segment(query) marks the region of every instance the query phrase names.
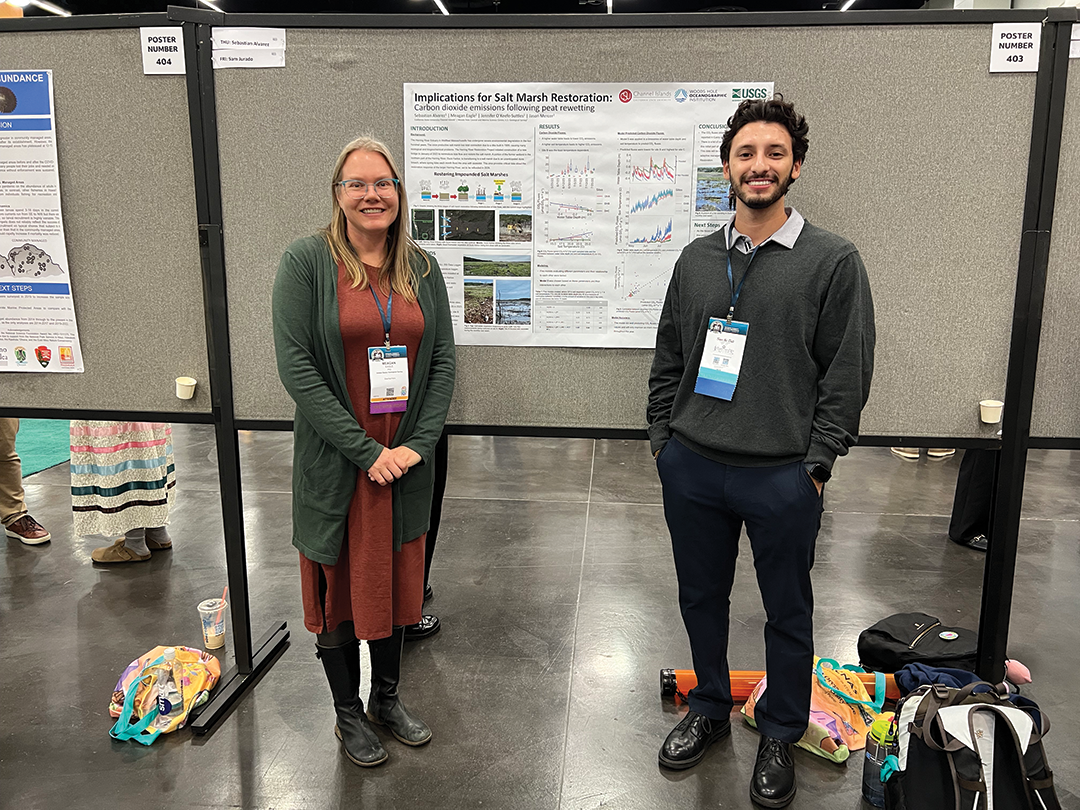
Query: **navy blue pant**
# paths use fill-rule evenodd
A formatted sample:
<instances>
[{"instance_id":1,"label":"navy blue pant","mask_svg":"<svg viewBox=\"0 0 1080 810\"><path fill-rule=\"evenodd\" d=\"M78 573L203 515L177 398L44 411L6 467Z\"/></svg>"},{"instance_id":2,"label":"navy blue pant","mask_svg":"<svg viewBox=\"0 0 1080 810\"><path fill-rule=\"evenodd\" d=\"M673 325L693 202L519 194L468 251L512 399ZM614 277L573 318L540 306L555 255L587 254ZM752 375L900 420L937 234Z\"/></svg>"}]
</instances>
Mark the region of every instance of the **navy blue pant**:
<instances>
[{"instance_id":1,"label":"navy blue pant","mask_svg":"<svg viewBox=\"0 0 1080 810\"><path fill-rule=\"evenodd\" d=\"M670 531L679 586L680 607L690 642L698 685L688 694L689 709L715 719L727 718L733 706L727 655L730 601L741 530L744 523L751 545L759 588L767 617L765 630L767 689L754 714L761 733L788 742L798 742L808 725L813 661L813 596L810 576L823 503L802 462L770 467L738 467L715 462L697 454L673 437L656 461L663 488L665 515Z\"/></svg>"},{"instance_id":2,"label":"navy blue pant","mask_svg":"<svg viewBox=\"0 0 1080 810\"><path fill-rule=\"evenodd\" d=\"M994 479L998 460L998 451L987 449L966 449L960 465L949 527L949 536L954 542L963 543L978 535L990 536L989 526L993 502Z\"/></svg>"}]
</instances>

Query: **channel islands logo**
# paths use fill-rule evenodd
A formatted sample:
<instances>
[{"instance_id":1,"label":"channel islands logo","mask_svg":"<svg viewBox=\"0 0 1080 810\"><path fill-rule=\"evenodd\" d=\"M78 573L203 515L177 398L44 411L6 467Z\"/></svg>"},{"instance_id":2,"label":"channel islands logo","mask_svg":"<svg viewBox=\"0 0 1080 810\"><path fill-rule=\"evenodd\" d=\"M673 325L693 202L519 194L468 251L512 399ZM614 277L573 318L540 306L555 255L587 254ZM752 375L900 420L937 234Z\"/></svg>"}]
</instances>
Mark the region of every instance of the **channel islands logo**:
<instances>
[{"instance_id":1,"label":"channel islands logo","mask_svg":"<svg viewBox=\"0 0 1080 810\"><path fill-rule=\"evenodd\" d=\"M732 92L732 100L762 100L767 99L768 93L767 88L734 88Z\"/></svg>"},{"instance_id":2,"label":"channel islands logo","mask_svg":"<svg viewBox=\"0 0 1080 810\"><path fill-rule=\"evenodd\" d=\"M619 92L619 98L622 103L628 103L633 99L633 94L631 90L627 89L624 89Z\"/></svg>"},{"instance_id":3,"label":"channel islands logo","mask_svg":"<svg viewBox=\"0 0 1080 810\"><path fill-rule=\"evenodd\" d=\"M27 355L25 347L18 346L14 348L14 353L17 365L24 366L27 364Z\"/></svg>"}]
</instances>

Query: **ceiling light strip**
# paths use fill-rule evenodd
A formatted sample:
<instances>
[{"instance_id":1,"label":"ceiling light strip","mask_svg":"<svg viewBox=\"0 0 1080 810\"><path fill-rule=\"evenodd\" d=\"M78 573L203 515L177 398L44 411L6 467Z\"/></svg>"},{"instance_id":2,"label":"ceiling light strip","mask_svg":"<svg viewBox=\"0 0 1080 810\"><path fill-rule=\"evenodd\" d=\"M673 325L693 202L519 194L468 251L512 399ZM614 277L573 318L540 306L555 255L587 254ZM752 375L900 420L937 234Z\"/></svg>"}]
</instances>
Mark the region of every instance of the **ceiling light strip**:
<instances>
[{"instance_id":1,"label":"ceiling light strip","mask_svg":"<svg viewBox=\"0 0 1080 810\"><path fill-rule=\"evenodd\" d=\"M67 17L72 16L70 12L65 9L46 0L30 0L31 4L41 9L60 16Z\"/></svg>"},{"instance_id":2,"label":"ceiling light strip","mask_svg":"<svg viewBox=\"0 0 1080 810\"><path fill-rule=\"evenodd\" d=\"M224 13L222 9L210 0L198 0L202 3L212 9L220 13Z\"/></svg>"},{"instance_id":3,"label":"ceiling light strip","mask_svg":"<svg viewBox=\"0 0 1080 810\"><path fill-rule=\"evenodd\" d=\"M853 6L856 0L847 0L841 8L840 11L846 11Z\"/></svg>"},{"instance_id":4,"label":"ceiling light strip","mask_svg":"<svg viewBox=\"0 0 1080 810\"><path fill-rule=\"evenodd\" d=\"M441 0L433 0L443 15L449 15L449 12L444 4Z\"/></svg>"}]
</instances>

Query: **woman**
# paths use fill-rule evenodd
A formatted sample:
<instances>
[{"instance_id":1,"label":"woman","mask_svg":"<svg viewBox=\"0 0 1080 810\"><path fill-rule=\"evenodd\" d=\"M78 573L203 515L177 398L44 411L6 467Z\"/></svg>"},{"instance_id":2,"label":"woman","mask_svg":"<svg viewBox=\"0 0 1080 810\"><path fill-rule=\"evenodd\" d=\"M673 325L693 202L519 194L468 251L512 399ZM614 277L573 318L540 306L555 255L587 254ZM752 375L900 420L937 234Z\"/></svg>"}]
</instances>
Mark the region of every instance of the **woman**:
<instances>
[{"instance_id":1,"label":"woman","mask_svg":"<svg viewBox=\"0 0 1080 810\"><path fill-rule=\"evenodd\" d=\"M95 563L116 564L150 561L152 550L172 549L172 541L166 528L176 492L171 427L168 423L71 420L70 424L71 486L75 535L123 535L112 544L92 551L91 558Z\"/></svg>"},{"instance_id":2,"label":"woman","mask_svg":"<svg viewBox=\"0 0 1080 810\"><path fill-rule=\"evenodd\" d=\"M316 634L316 644L333 696L337 721L335 730L351 762L370 767L386 761L388 755L367 720L387 726L395 738L411 746L429 742L431 729L408 712L398 696L403 627L420 621L423 595L424 549L432 496L432 453L443 428L453 389L455 366L454 337L446 288L436 261L414 244L408 232L408 213L399 173L385 144L364 136L347 145L337 160L332 181L333 216L330 225L318 234L295 241L282 257L274 287L273 316L278 372L295 403L293 478L293 543L299 550L306 627ZM366 718L360 695L359 639L368 639L372 673Z\"/></svg>"}]
</instances>

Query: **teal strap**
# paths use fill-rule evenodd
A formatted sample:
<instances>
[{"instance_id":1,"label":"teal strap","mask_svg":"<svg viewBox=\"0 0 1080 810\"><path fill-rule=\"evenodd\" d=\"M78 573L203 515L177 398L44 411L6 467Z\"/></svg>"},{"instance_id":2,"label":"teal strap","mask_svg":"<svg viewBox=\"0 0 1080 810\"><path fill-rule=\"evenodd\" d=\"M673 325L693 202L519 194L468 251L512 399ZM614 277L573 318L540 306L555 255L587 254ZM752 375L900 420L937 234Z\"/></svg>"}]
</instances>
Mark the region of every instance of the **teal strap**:
<instances>
[{"instance_id":1,"label":"teal strap","mask_svg":"<svg viewBox=\"0 0 1080 810\"><path fill-rule=\"evenodd\" d=\"M880 770L880 781L884 783L895 773L899 772L899 761L896 755L891 754L886 757Z\"/></svg>"},{"instance_id":2,"label":"teal strap","mask_svg":"<svg viewBox=\"0 0 1080 810\"><path fill-rule=\"evenodd\" d=\"M885 698L885 682L884 673L875 672L875 695L870 701L861 701L832 686L824 676L822 671L825 663L829 664L831 669L840 669L838 662L832 659L820 658L815 668L815 672L818 682L825 688L843 699L846 703L851 704L863 705L872 710L875 715L881 713ZM861 672L860 668L849 665L843 669Z\"/></svg>"},{"instance_id":3,"label":"teal strap","mask_svg":"<svg viewBox=\"0 0 1080 810\"><path fill-rule=\"evenodd\" d=\"M150 727L158 715L158 711L156 702L146 714L134 723L131 722L134 711L134 703L139 682L147 677L154 677L150 670L164 662L163 656L143 667L138 676L130 682L120 716L109 733L112 738L122 741L133 740L144 745L150 745L160 735L159 731Z\"/></svg>"}]
</instances>

